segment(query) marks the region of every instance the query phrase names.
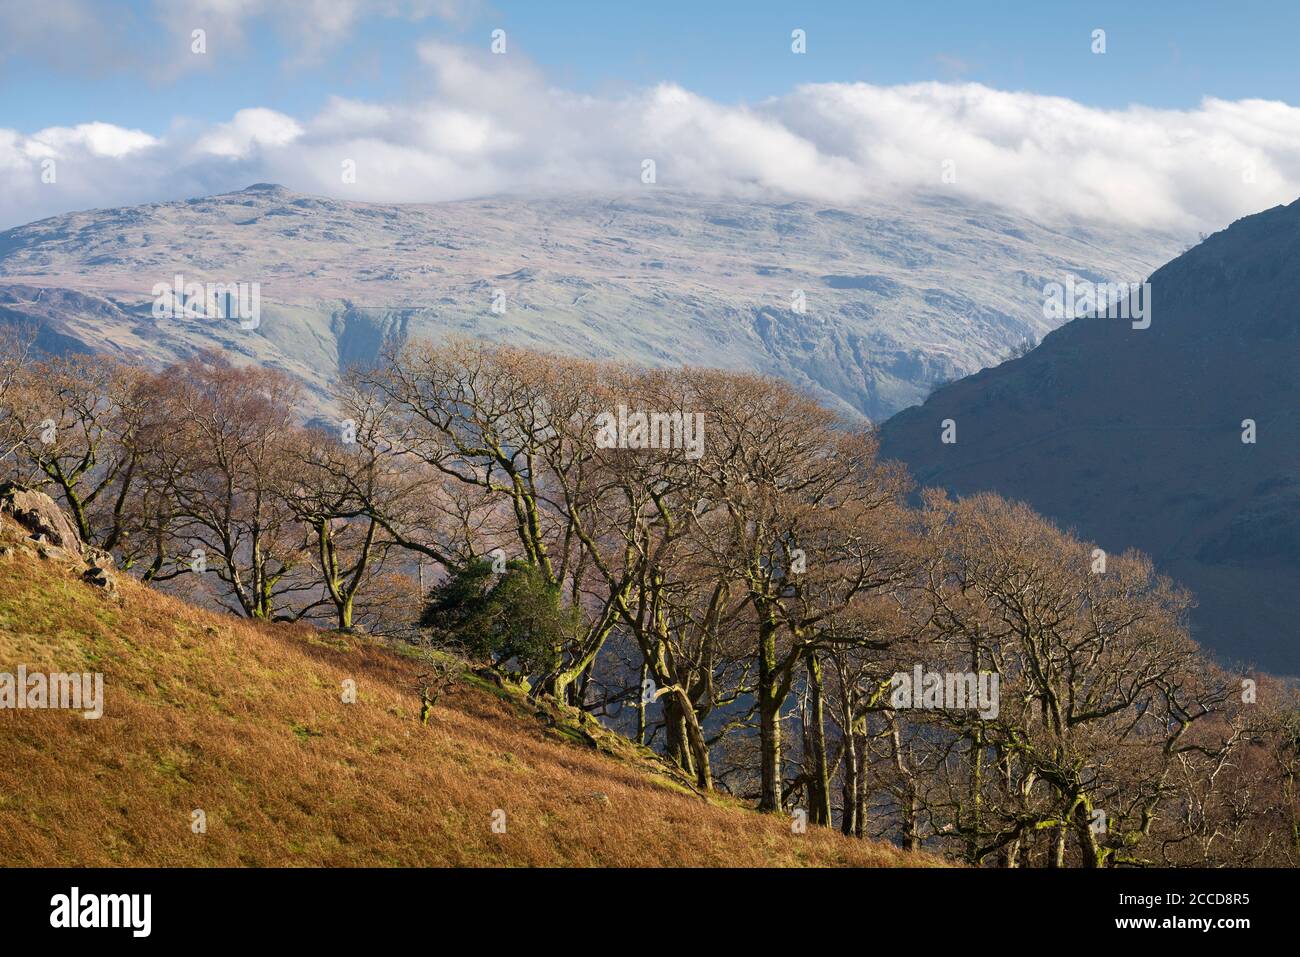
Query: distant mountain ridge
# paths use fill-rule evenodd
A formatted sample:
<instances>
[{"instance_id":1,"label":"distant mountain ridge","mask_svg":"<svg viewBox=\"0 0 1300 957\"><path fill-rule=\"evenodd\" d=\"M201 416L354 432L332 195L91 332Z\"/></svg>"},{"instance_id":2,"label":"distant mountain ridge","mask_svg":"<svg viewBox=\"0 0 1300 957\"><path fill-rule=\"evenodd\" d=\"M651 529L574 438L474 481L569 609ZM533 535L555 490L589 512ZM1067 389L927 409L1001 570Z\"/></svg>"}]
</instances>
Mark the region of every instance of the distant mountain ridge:
<instances>
[{"instance_id":1,"label":"distant mountain ridge","mask_svg":"<svg viewBox=\"0 0 1300 957\"><path fill-rule=\"evenodd\" d=\"M808 203L714 199L655 188L619 196L504 197L451 203L402 205L354 202L302 195L271 183L185 201L72 213L0 232L0 322L39 322L46 342L60 348L121 352L159 362L210 345L297 374L322 397L342 366L371 359L385 341L412 336L474 335L550 350L657 364L698 364L759 371L789 379L840 411L879 420L923 398L935 384L995 363L1016 345L1055 326L1041 312L1040 287L1069 273L1104 281L1138 280L1180 247L1178 236L1095 227L1052 228L1008 213L944 197L839 208ZM261 290L262 320L251 333L232 322L153 317L151 289L179 275L198 282L257 282Z\"/></svg>"},{"instance_id":2,"label":"distant mountain ridge","mask_svg":"<svg viewBox=\"0 0 1300 957\"><path fill-rule=\"evenodd\" d=\"M1194 636L1227 660L1251 663L1282 674L1300 675L1300 358L1300 206L1300 201L1241 219L1152 274L1152 324L1144 330L1118 319L1078 318L1047 336L1037 350L942 388L921 406L900 412L882 427L882 454L906 462L920 481L964 494L989 489L1022 501L1110 551L1135 546L1151 554L1159 568L1195 591L1200 606L1192 614ZM957 443L941 443L941 422L955 423Z\"/></svg>"}]
</instances>

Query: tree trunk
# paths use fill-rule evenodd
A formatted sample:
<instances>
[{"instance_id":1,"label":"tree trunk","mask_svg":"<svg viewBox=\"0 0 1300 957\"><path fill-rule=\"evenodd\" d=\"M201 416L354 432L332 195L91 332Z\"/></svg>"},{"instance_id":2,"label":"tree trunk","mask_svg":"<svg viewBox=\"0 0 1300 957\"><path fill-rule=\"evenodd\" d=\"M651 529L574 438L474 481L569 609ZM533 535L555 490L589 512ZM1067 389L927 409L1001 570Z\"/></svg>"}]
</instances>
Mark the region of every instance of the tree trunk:
<instances>
[{"instance_id":1,"label":"tree trunk","mask_svg":"<svg viewBox=\"0 0 1300 957\"><path fill-rule=\"evenodd\" d=\"M697 787L706 793L712 791L710 755L703 731L693 707L683 692L679 693L683 702L683 721L695 771Z\"/></svg>"},{"instance_id":2,"label":"tree trunk","mask_svg":"<svg viewBox=\"0 0 1300 957\"><path fill-rule=\"evenodd\" d=\"M844 819L840 823L840 830L850 836L861 837L867 826L867 759L866 736L850 722L844 745Z\"/></svg>"},{"instance_id":3,"label":"tree trunk","mask_svg":"<svg viewBox=\"0 0 1300 957\"><path fill-rule=\"evenodd\" d=\"M814 825L831 826L830 786L826 747L824 704L821 664L815 651L809 651L805 656L808 684L808 698L806 714L805 745L811 765L809 777L809 819Z\"/></svg>"},{"instance_id":4,"label":"tree trunk","mask_svg":"<svg viewBox=\"0 0 1300 957\"><path fill-rule=\"evenodd\" d=\"M759 645L759 679L758 683L760 730L760 768L761 786L759 811L776 812L783 808L781 753L782 745L781 739L779 682L776 672L776 648L774 627L763 625L760 632Z\"/></svg>"},{"instance_id":5,"label":"tree trunk","mask_svg":"<svg viewBox=\"0 0 1300 957\"><path fill-rule=\"evenodd\" d=\"M858 812L859 800L858 793L861 785L857 749L857 735L852 729L851 721L846 721L848 727L844 735L844 765L842 789L842 809L841 832L848 837L858 832Z\"/></svg>"},{"instance_id":6,"label":"tree trunk","mask_svg":"<svg viewBox=\"0 0 1300 957\"><path fill-rule=\"evenodd\" d=\"M645 691L649 673L648 666L643 663L640 672L640 682L637 695L637 713L636 742L640 745L645 745L647 728L646 717L646 708Z\"/></svg>"},{"instance_id":7,"label":"tree trunk","mask_svg":"<svg viewBox=\"0 0 1300 957\"><path fill-rule=\"evenodd\" d=\"M1064 867L1066 840L1068 829L1068 823L1062 822L1056 829L1053 848L1051 856L1049 860L1049 867L1059 869Z\"/></svg>"},{"instance_id":8,"label":"tree trunk","mask_svg":"<svg viewBox=\"0 0 1300 957\"><path fill-rule=\"evenodd\" d=\"M920 805L915 776L904 760L899 727L896 716L891 715L889 719L890 731L895 767L905 784L906 794L901 810L902 843L908 851L919 851L921 845L919 830Z\"/></svg>"},{"instance_id":9,"label":"tree trunk","mask_svg":"<svg viewBox=\"0 0 1300 957\"><path fill-rule=\"evenodd\" d=\"M1092 828L1092 812L1091 803L1084 796L1076 801L1074 815L1075 832L1080 845L1083 868L1094 869L1103 866L1104 858Z\"/></svg>"},{"instance_id":10,"label":"tree trunk","mask_svg":"<svg viewBox=\"0 0 1300 957\"><path fill-rule=\"evenodd\" d=\"M691 752L687 742L685 723L677 696L672 695L666 697L663 702L666 739L666 750L669 757L690 775L695 773L691 758Z\"/></svg>"}]
</instances>

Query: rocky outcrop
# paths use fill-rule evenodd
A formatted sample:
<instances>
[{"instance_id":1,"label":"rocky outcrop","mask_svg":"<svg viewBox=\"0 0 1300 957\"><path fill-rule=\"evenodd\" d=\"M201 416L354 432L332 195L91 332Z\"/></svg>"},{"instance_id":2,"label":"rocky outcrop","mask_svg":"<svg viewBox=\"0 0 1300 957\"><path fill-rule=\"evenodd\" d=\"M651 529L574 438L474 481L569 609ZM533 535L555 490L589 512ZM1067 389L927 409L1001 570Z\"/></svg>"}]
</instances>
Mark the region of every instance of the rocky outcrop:
<instances>
[{"instance_id":1,"label":"rocky outcrop","mask_svg":"<svg viewBox=\"0 0 1300 957\"><path fill-rule=\"evenodd\" d=\"M80 571L83 580L111 595L118 593L113 558L107 551L84 543L70 519L48 494L12 482L0 483L0 515L6 516L23 532L34 547L35 552L42 560L72 564ZM0 555L7 555L13 550L7 547L0 550Z\"/></svg>"},{"instance_id":2,"label":"rocky outcrop","mask_svg":"<svg viewBox=\"0 0 1300 957\"><path fill-rule=\"evenodd\" d=\"M0 483L0 514L7 514L35 540L44 542L80 557L84 547L78 532L67 516L51 497L44 493L12 482Z\"/></svg>"}]
</instances>

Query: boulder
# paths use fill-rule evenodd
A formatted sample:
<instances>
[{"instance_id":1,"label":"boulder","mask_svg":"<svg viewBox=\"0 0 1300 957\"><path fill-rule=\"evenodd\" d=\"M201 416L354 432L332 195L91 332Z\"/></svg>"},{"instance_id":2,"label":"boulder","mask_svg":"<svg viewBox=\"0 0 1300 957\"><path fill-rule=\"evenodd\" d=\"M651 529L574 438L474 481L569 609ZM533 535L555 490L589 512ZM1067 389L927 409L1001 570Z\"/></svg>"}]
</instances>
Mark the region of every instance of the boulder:
<instances>
[{"instance_id":1,"label":"boulder","mask_svg":"<svg viewBox=\"0 0 1300 957\"><path fill-rule=\"evenodd\" d=\"M82 575L83 580L92 585L103 590L109 595L115 595L117 591L117 583L111 572L106 568L96 565L91 565Z\"/></svg>"},{"instance_id":2,"label":"boulder","mask_svg":"<svg viewBox=\"0 0 1300 957\"><path fill-rule=\"evenodd\" d=\"M47 561L69 563L79 565L84 564L79 554L49 543L43 536L36 540L36 551L40 558Z\"/></svg>"},{"instance_id":3,"label":"boulder","mask_svg":"<svg viewBox=\"0 0 1300 957\"><path fill-rule=\"evenodd\" d=\"M0 513L7 514L33 538L78 556L84 551L79 534L69 519L52 498L45 493L10 482L0 483Z\"/></svg>"},{"instance_id":4,"label":"boulder","mask_svg":"<svg viewBox=\"0 0 1300 957\"><path fill-rule=\"evenodd\" d=\"M87 546L84 551L84 555L86 562L93 566L97 566L105 570L111 570L115 568L115 560L111 553L96 546Z\"/></svg>"},{"instance_id":5,"label":"boulder","mask_svg":"<svg viewBox=\"0 0 1300 957\"><path fill-rule=\"evenodd\" d=\"M117 594L117 584L114 572L115 563L111 553L97 547L84 545L71 521L53 499L45 493L10 482L0 483L0 514L8 515L33 541L36 552L43 560L69 563L82 569L82 580L112 596Z\"/></svg>"}]
</instances>

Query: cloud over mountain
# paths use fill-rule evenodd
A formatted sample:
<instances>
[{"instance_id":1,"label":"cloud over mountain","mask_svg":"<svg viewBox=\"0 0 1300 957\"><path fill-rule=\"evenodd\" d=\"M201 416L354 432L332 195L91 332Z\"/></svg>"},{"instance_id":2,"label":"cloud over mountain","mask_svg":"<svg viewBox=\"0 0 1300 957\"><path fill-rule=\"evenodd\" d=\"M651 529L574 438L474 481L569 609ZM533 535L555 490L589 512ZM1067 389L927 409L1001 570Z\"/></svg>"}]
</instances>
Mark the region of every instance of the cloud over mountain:
<instances>
[{"instance_id":1,"label":"cloud over mountain","mask_svg":"<svg viewBox=\"0 0 1300 957\"><path fill-rule=\"evenodd\" d=\"M644 159L654 159L657 184L722 195L846 202L916 191L946 191L1052 221L1083 219L1189 230L1212 227L1300 195L1300 109L1277 101L1205 99L1195 110L1099 109L1059 97L996 90L976 83L924 83L887 87L858 83L809 84L756 104L719 103L670 82L605 97L550 86L542 71L518 53L495 54L428 40L419 47L428 85L403 101L380 103L333 97L314 117L293 117L252 104L223 123L203 125L178 118L160 135L93 122L28 132L0 128L0 227L72 209L170 199L229 190L260 179L335 198L378 201L439 201L502 192L640 189ZM42 182L43 160L55 160L55 183ZM348 161L355 165L355 183L344 176Z\"/></svg>"}]
</instances>

